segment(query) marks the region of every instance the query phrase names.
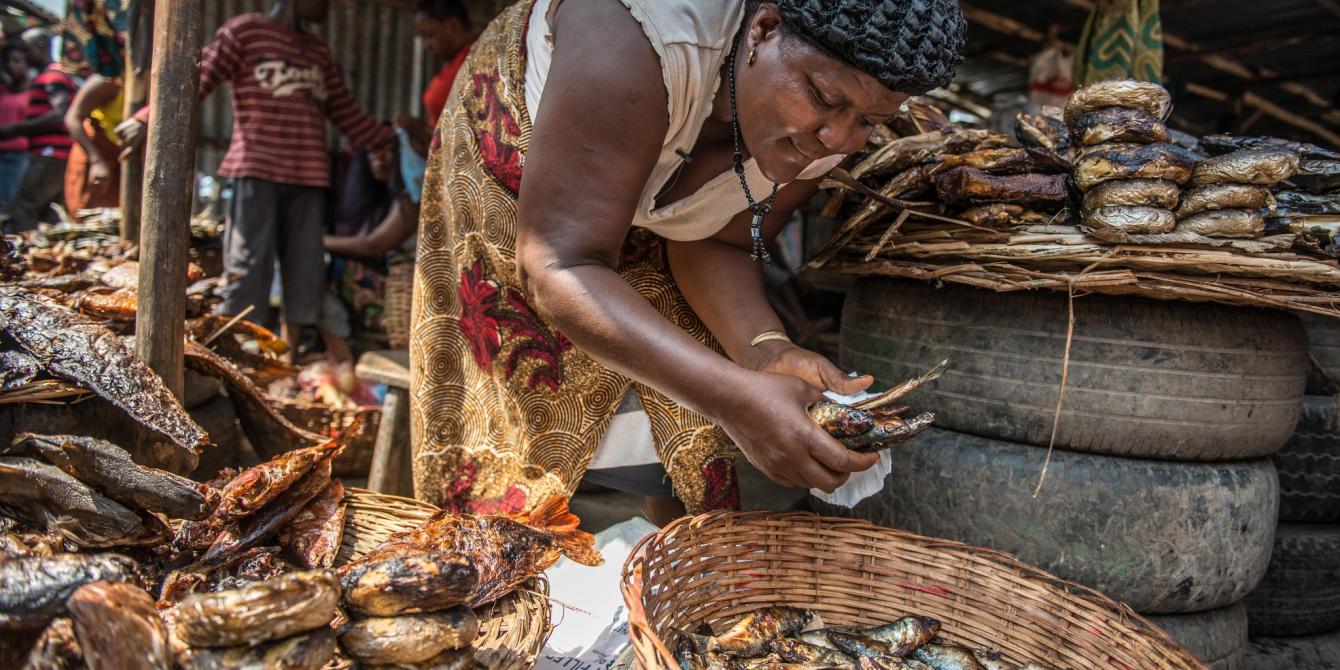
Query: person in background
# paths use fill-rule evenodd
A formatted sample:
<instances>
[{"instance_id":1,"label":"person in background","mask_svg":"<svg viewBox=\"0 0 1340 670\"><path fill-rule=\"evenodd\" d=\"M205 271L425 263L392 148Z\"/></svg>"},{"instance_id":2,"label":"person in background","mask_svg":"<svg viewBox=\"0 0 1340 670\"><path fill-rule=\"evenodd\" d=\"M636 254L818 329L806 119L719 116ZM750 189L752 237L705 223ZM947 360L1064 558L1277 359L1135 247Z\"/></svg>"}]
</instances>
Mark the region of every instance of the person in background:
<instances>
[{"instance_id":1,"label":"person in background","mask_svg":"<svg viewBox=\"0 0 1340 670\"><path fill-rule=\"evenodd\" d=\"M50 60L51 36L46 30L34 28L22 34L27 50L28 64L39 71L30 88L27 114L24 121L0 126L0 140L24 137L28 139L30 158L10 209L11 219L6 225L15 232L34 229L41 217L49 215L49 206L54 203L64 204L64 174L73 141L64 126L64 116L78 87L74 78Z\"/></svg>"},{"instance_id":2,"label":"person in background","mask_svg":"<svg viewBox=\"0 0 1340 670\"><path fill-rule=\"evenodd\" d=\"M119 140L114 129L122 122L124 101L122 84L119 80L96 74L91 76L79 90L64 118L65 127L76 143L71 151L66 170L64 191L68 210L73 215L84 209L119 206L120 170L115 164Z\"/></svg>"},{"instance_id":3,"label":"person in background","mask_svg":"<svg viewBox=\"0 0 1340 670\"><path fill-rule=\"evenodd\" d=\"M202 54L200 93L202 99L221 84L231 83L234 124L231 142L218 174L234 179L234 198L225 236L222 315L236 315L252 306L249 319L263 324L270 321L268 298L278 257L283 288L281 330L293 356L304 326L318 326L325 288L323 240L325 221L325 189L331 184L326 145L327 119L359 149L376 150L394 143L395 133L361 110L350 93L326 43L303 28L303 22L323 22L328 16L329 0L276 0L268 14L248 13L228 20ZM136 113L137 124L122 124L122 142L131 150L142 146L150 108Z\"/></svg>"},{"instance_id":4,"label":"person in background","mask_svg":"<svg viewBox=\"0 0 1340 670\"><path fill-rule=\"evenodd\" d=\"M429 137L447 101L452 84L476 37L467 9L461 0L419 0L414 18L415 34L423 41L426 51L434 58L442 62L442 67L429 83L422 96L425 118L421 119L402 114L396 120L396 126L406 131L413 149L421 156L426 156Z\"/></svg>"},{"instance_id":5,"label":"person in background","mask_svg":"<svg viewBox=\"0 0 1340 670\"><path fill-rule=\"evenodd\" d=\"M21 43L7 43L2 50L5 78L4 85L0 89L0 126L8 126L20 123L26 119L29 94L27 47ZM27 136L16 136L0 141L0 205L7 209L14 196L28 161L29 142Z\"/></svg>"}]
</instances>

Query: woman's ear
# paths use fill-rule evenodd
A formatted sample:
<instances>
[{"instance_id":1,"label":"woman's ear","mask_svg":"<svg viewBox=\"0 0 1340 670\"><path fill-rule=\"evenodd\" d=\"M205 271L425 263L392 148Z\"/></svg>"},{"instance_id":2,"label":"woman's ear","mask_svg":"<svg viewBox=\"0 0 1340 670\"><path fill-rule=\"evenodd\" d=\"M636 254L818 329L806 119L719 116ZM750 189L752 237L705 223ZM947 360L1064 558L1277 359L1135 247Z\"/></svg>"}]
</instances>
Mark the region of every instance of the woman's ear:
<instances>
[{"instance_id":1,"label":"woman's ear","mask_svg":"<svg viewBox=\"0 0 1340 670\"><path fill-rule=\"evenodd\" d=\"M780 36L782 19L777 5L769 1L759 4L754 14L750 19L749 28L745 43L740 48L747 53L750 48Z\"/></svg>"}]
</instances>

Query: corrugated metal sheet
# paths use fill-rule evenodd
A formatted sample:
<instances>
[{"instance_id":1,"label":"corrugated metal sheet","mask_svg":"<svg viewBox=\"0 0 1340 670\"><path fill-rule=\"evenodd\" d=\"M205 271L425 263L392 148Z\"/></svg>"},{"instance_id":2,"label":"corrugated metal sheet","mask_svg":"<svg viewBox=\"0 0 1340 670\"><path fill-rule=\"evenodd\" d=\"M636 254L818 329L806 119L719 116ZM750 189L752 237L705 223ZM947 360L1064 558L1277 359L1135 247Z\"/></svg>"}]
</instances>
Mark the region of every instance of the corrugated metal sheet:
<instances>
[{"instance_id":1,"label":"corrugated metal sheet","mask_svg":"<svg viewBox=\"0 0 1340 670\"><path fill-rule=\"evenodd\" d=\"M357 0L348 3L332 2L329 19L316 30L326 41L343 72L349 89L362 108L381 119L390 120L400 113L423 114L419 97L432 66L414 36L412 3ZM210 174L215 172L227 147L232 127L231 98L226 88L209 96L201 108L199 149L197 155L197 169ZM205 37L207 43L227 19L240 14L268 10L272 3L268 0L206 0ZM328 134L332 149L340 146L340 137L332 128Z\"/></svg>"}]
</instances>

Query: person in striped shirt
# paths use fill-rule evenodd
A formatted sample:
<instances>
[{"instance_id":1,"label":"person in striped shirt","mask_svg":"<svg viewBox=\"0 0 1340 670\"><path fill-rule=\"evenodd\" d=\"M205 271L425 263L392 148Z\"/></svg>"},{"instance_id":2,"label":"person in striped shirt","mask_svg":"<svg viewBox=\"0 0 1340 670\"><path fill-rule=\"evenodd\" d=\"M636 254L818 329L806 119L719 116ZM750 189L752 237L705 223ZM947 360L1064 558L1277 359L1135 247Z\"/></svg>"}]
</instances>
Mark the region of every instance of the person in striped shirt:
<instances>
[{"instance_id":1,"label":"person in striped shirt","mask_svg":"<svg viewBox=\"0 0 1340 670\"><path fill-rule=\"evenodd\" d=\"M64 175L73 140L65 129L64 115L78 87L74 78L50 59L51 34L43 29L31 29L23 34L23 40L28 47L29 64L40 71L30 86L26 119L22 122L0 126L0 141L22 136L28 139L30 158L10 209L11 218L5 225L6 232L19 232L34 229L41 218L54 218L50 206L54 203L64 205Z\"/></svg>"},{"instance_id":2,"label":"person in striped shirt","mask_svg":"<svg viewBox=\"0 0 1340 670\"><path fill-rule=\"evenodd\" d=\"M230 145L218 173L234 180L234 198L225 235L225 284L220 312L232 316L254 306L250 320L269 323L268 297L277 257L283 290L282 333L286 341L296 346L303 326L318 325L325 287L323 247L326 197L330 171L326 146L327 119L359 150L378 150L395 142L395 132L358 108L325 42L302 27L305 22L323 22L328 15L329 0L276 0L268 13L249 13L227 20L203 51L199 94L202 100L221 84L231 84L234 124ZM131 150L142 145L149 108L136 114L137 123L121 125L122 145Z\"/></svg>"}]
</instances>

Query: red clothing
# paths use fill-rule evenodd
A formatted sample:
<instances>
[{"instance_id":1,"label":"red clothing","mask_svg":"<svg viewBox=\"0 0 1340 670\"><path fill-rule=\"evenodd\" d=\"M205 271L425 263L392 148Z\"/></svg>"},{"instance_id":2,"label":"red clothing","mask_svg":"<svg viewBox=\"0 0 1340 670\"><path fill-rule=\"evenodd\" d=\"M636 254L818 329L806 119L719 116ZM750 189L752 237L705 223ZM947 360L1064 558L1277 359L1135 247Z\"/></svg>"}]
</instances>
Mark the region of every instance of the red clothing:
<instances>
[{"instance_id":1,"label":"red clothing","mask_svg":"<svg viewBox=\"0 0 1340 670\"><path fill-rule=\"evenodd\" d=\"M329 187L329 170L326 143L326 119L330 120L357 149L375 150L395 141L394 131L360 109L347 88L326 44L314 35L289 31L259 12L234 17L220 27L213 42L205 47L202 55L200 93L201 100L222 83L231 83L235 119L230 145L218 173L228 177L252 177L291 185ZM136 117L147 120L147 108Z\"/></svg>"},{"instance_id":2,"label":"red clothing","mask_svg":"<svg viewBox=\"0 0 1340 670\"><path fill-rule=\"evenodd\" d=\"M422 99L426 115L430 128L436 128L437 122L447 101L456 75L468 55L473 42L462 47L450 61L446 63L430 81L423 94Z\"/></svg>"},{"instance_id":3,"label":"red clothing","mask_svg":"<svg viewBox=\"0 0 1340 670\"><path fill-rule=\"evenodd\" d=\"M26 120L29 95L28 89L18 92L12 91L7 87L0 87L0 126L16 124ZM29 151L29 139L25 136L17 136L7 140L0 140L0 151Z\"/></svg>"},{"instance_id":4,"label":"red clothing","mask_svg":"<svg viewBox=\"0 0 1340 670\"><path fill-rule=\"evenodd\" d=\"M57 65L53 63L36 77L29 91L27 114L29 120L45 116L53 111L50 99L59 94L66 94L71 100L78 87L74 79ZM29 149L33 155L55 158L61 160L67 159L74 143L68 132L62 131L54 133L29 136Z\"/></svg>"}]
</instances>

